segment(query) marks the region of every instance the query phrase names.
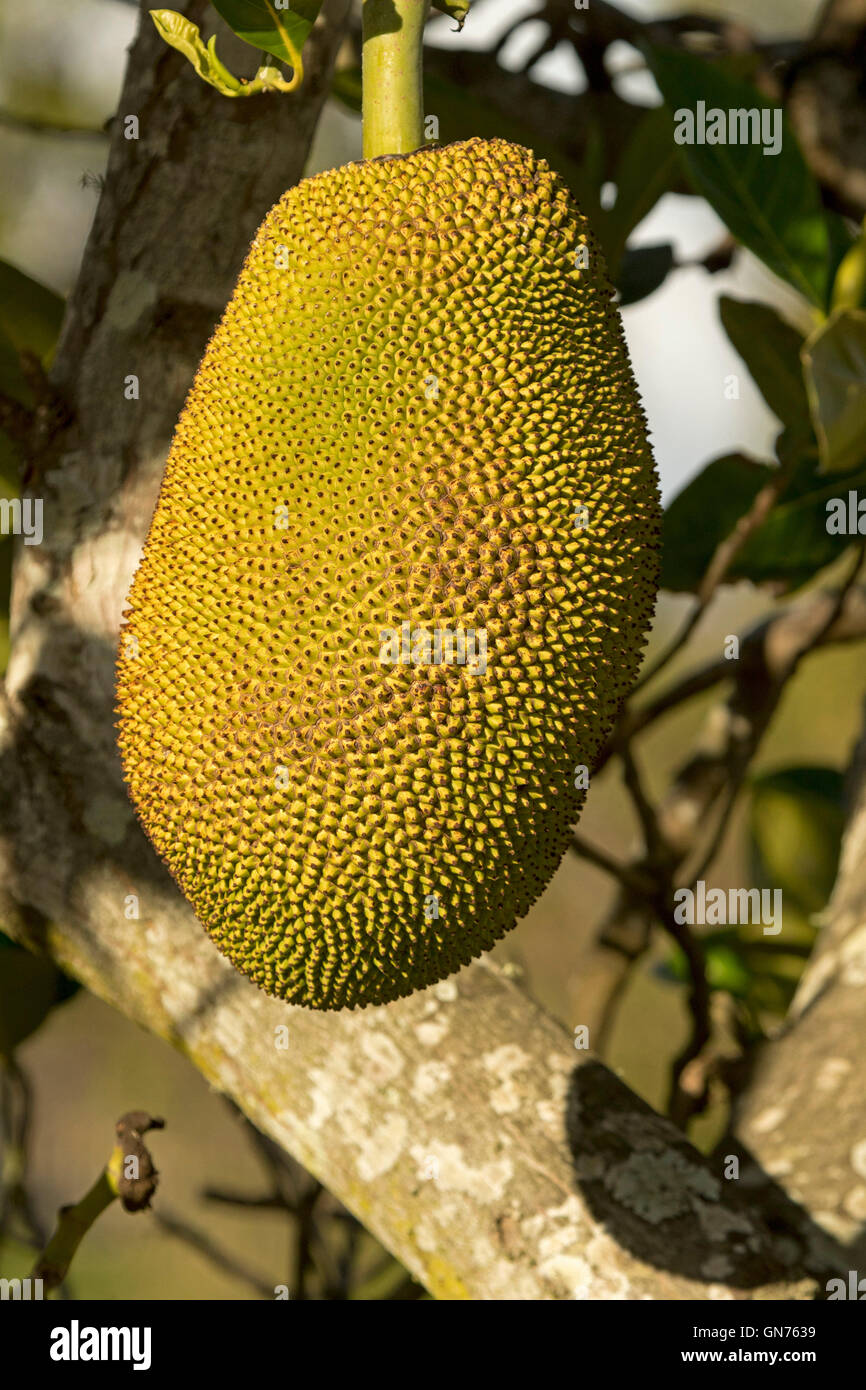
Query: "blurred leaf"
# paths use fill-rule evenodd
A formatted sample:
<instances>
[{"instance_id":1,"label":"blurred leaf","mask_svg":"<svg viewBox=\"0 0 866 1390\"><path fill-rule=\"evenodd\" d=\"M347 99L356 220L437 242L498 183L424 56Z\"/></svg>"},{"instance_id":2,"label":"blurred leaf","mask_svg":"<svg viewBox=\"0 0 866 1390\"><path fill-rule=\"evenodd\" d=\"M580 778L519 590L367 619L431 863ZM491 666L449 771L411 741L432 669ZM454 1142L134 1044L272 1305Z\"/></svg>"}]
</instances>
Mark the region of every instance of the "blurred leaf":
<instances>
[{"instance_id":1,"label":"blurred leaf","mask_svg":"<svg viewBox=\"0 0 866 1390\"><path fill-rule=\"evenodd\" d=\"M674 264L673 247L669 242L627 249L622 258L616 282L619 293L619 307L637 302L648 296L661 286Z\"/></svg>"},{"instance_id":2,"label":"blurred leaf","mask_svg":"<svg viewBox=\"0 0 866 1390\"><path fill-rule=\"evenodd\" d=\"M301 68L301 51L319 12L321 0L290 0L290 7L278 9L273 0L212 0L213 6L238 37L255 48L266 51L295 69Z\"/></svg>"},{"instance_id":3,"label":"blurred leaf","mask_svg":"<svg viewBox=\"0 0 866 1390\"><path fill-rule=\"evenodd\" d=\"M624 150L614 175L617 191L613 208L606 211L604 244L610 272L615 281L628 236L652 209L660 197L669 187L677 167L677 153L672 138L670 115L663 105L650 110L638 123Z\"/></svg>"},{"instance_id":4,"label":"blurred leaf","mask_svg":"<svg viewBox=\"0 0 866 1390\"><path fill-rule=\"evenodd\" d=\"M462 29L464 23L470 7L471 0L433 0L433 7L457 20L458 28Z\"/></svg>"},{"instance_id":5,"label":"blurred leaf","mask_svg":"<svg viewBox=\"0 0 866 1390\"><path fill-rule=\"evenodd\" d=\"M25 405L32 404L32 393L22 369L19 352L5 332L0 328L0 391Z\"/></svg>"},{"instance_id":6,"label":"blurred leaf","mask_svg":"<svg viewBox=\"0 0 866 1390\"><path fill-rule=\"evenodd\" d=\"M745 363L769 407L780 420L797 434L812 436L812 425L800 356L804 337L781 318L775 309L763 303L737 300L723 295L719 302L721 320L731 343Z\"/></svg>"},{"instance_id":7,"label":"blurred leaf","mask_svg":"<svg viewBox=\"0 0 866 1390\"><path fill-rule=\"evenodd\" d=\"M9 499L20 496L20 461L12 443L4 432L0 431L0 498L4 497Z\"/></svg>"},{"instance_id":8,"label":"blurred leaf","mask_svg":"<svg viewBox=\"0 0 866 1390\"><path fill-rule=\"evenodd\" d=\"M836 214L828 214L836 254L831 270L832 288L831 309L866 307L866 217L859 236L852 238L843 219Z\"/></svg>"},{"instance_id":9,"label":"blurred leaf","mask_svg":"<svg viewBox=\"0 0 866 1390\"><path fill-rule=\"evenodd\" d=\"M20 354L26 351L36 355L45 366L50 362L61 326L65 305L62 297L7 262L0 260L0 390L23 404L32 404L32 394L21 366ZM5 472L5 447L0 445L0 472Z\"/></svg>"},{"instance_id":10,"label":"blurred leaf","mask_svg":"<svg viewBox=\"0 0 866 1390\"><path fill-rule=\"evenodd\" d=\"M61 296L7 262L0 260L0 328L17 352L29 351L41 359L44 365L48 365L61 327L66 302Z\"/></svg>"},{"instance_id":11,"label":"blurred leaf","mask_svg":"<svg viewBox=\"0 0 866 1390\"><path fill-rule=\"evenodd\" d=\"M711 989L724 990L736 996L745 997L748 993L751 982L751 975L740 953L724 942L711 943L705 948L706 977Z\"/></svg>"},{"instance_id":12,"label":"blurred leaf","mask_svg":"<svg viewBox=\"0 0 866 1390\"><path fill-rule=\"evenodd\" d=\"M749 829L755 877L760 886L782 889L783 915L786 900L807 915L817 912L825 906L835 881L845 819L843 795L843 775L834 768L802 765L755 776L751 779Z\"/></svg>"},{"instance_id":13,"label":"blurred leaf","mask_svg":"<svg viewBox=\"0 0 866 1390\"><path fill-rule=\"evenodd\" d=\"M814 332L802 349L802 358L809 399L820 451L822 473L847 473L866 464L866 312L856 309L835 310L830 318Z\"/></svg>"},{"instance_id":14,"label":"blurred leaf","mask_svg":"<svg viewBox=\"0 0 866 1390\"><path fill-rule=\"evenodd\" d=\"M594 112L590 118L586 133L586 137L581 166L584 175L591 183L594 189L599 190L604 179L605 157L605 149L602 122Z\"/></svg>"},{"instance_id":15,"label":"blurred leaf","mask_svg":"<svg viewBox=\"0 0 866 1390\"><path fill-rule=\"evenodd\" d=\"M814 446L783 433L779 440L798 450L799 460L773 509L732 560L727 576L728 582L746 579L756 584L773 583L788 591L808 582L821 569L837 560L848 546L848 537L829 533L827 502L840 495L840 481L814 477ZM695 592L716 549L750 508L759 491L775 475L774 467L738 453L712 460L672 501L664 513L661 587L677 592ZM866 487L866 468L845 477L845 496L849 488Z\"/></svg>"},{"instance_id":16,"label":"blurred leaf","mask_svg":"<svg viewBox=\"0 0 866 1390\"><path fill-rule=\"evenodd\" d=\"M9 263L0 260L0 391L24 405L33 405L33 393L22 368L20 353L33 353L45 367L51 362L65 310L65 301L61 296ZM4 431L0 431L0 493L7 498L19 496L19 459L12 442ZM11 537L2 537L0 541L0 613L8 612L9 572L11 561Z\"/></svg>"},{"instance_id":17,"label":"blurred leaf","mask_svg":"<svg viewBox=\"0 0 866 1390\"><path fill-rule=\"evenodd\" d=\"M38 1028L55 1005L72 996L79 988L78 984L70 979L47 957L37 956L18 946L0 931L0 1055L9 1056L19 1044Z\"/></svg>"},{"instance_id":18,"label":"blurred leaf","mask_svg":"<svg viewBox=\"0 0 866 1390\"><path fill-rule=\"evenodd\" d=\"M815 929L809 926L799 942L789 940L788 924L793 914L783 899L785 945L780 945L779 938L752 935L761 932L761 926L753 923L728 926L699 934L704 957L706 977L710 989L723 991L742 1001L752 1014L757 1037L762 1031L758 1018L760 1012L785 1016L814 943ZM673 947L655 971L662 979L684 985L691 979L686 957L679 947Z\"/></svg>"},{"instance_id":19,"label":"blurred leaf","mask_svg":"<svg viewBox=\"0 0 866 1390\"><path fill-rule=\"evenodd\" d=\"M764 155L762 144L683 144L681 150L696 190L706 198L737 239L769 267L818 306L825 307L828 295L831 249L828 225L822 211L818 186L803 157L787 119L782 117L782 147L776 155ZM695 113L699 100L709 109L774 109L754 86L697 56L677 51L648 47L647 60L671 114L685 108Z\"/></svg>"},{"instance_id":20,"label":"blurred leaf","mask_svg":"<svg viewBox=\"0 0 866 1390\"><path fill-rule=\"evenodd\" d=\"M737 997L746 998L752 985L751 973L744 959L737 938L736 928L726 928L721 931L701 934L701 945L704 956L706 979L711 989L723 990ZM656 972L661 978L678 983L687 983L690 978L690 970L685 953L676 945L660 964Z\"/></svg>"},{"instance_id":21,"label":"blurred leaf","mask_svg":"<svg viewBox=\"0 0 866 1390\"><path fill-rule=\"evenodd\" d=\"M711 461L673 500L664 513L661 587L677 592L696 590L718 545L730 534L740 517L748 511L761 488L772 478L772 467L736 452Z\"/></svg>"},{"instance_id":22,"label":"blurred leaf","mask_svg":"<svg viewBox=\"0 0 866 1390\"><path fill-rule=\"evenodd\" d=\"M356 113L360 114L362 109L362 76L361 69L356 67L336 69L333 77L331 90L333 95L347 107Z\"/></svg>"}]
</instances>

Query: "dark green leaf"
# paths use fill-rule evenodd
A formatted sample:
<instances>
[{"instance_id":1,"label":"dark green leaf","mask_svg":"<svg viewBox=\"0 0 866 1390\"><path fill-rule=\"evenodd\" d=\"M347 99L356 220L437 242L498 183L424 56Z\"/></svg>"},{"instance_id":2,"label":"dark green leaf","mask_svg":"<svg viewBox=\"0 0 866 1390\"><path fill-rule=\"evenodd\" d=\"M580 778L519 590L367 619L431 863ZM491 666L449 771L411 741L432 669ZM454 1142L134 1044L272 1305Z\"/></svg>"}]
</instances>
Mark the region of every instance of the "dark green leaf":
<instances>
[{"instance_id":1,"label":"dark green leaf","mask_svg":"<svg viewBox=\"0 0 866 1390\"><path fill-rule=\"evenodd\" d=\"M723 990L739 997L745 997L748 993L751 981L750 972L746 966L740 953L729 945L720 942L709 944L705 952L706 977L711 989Z\"/></svg>"},{"instance_id":2,"label":"dark green leaf","mask_svg":"<svg viewBox=\"0 0 866 1390\"><path fill-rule=\"evenodd\" d=\"M79 986L64 975L50 959L29 953L0 932L0 1056L10 1056L17 1046L38 1028L56 1004L71 996Z\"/></svg>"},{"instance_id":3,"label":"dark green leaf","mask_svg":"<svg viewBox=\"0 0 866 1390\"><path fill-rule=\"evenodd\" d=\"M0 328L18 352L29 351L48 364L60 330L65 307L65 300L55 292L5 261L0 261Z\"/></svg>"},{"instance_id":4,"label":"dark green leaf","mask_svg":"<svg viewBox=\"0 0 866 1390\"><path fill-rule=\"evenodd\" d=\"M682 144L681 150L696 190L708 200L732 233L773 271L822 308L827 304L831 251L827 221L822 212L818 186L803 157L787 119L782 119L782 147L776 155L764 154L763 144ZM737 110L774 109L754 86L697 56L677 51L649 47L646 55L670 113L696 111L698 102L705 103L704 109Z\"/></svg>"},{"instance_id":5,"label":"dark green leaf","mask_svg":"<svg viewBox=\"0 0 866 1390\"><path fill-rule=\"evenodd\" d=\"M843 486L839 480L817 487L813 483L804 491L797 485L787 490L761 527L745 544L732 569L732 577L746 577L757 583L765 582L782 583L788 591L806 583L822 568L838 559L849 543L848 538L828 532L828 501L839 496L846 500L848 488L866 487L866 469L845 478Z\"/></svg>"},{"instance_id":6,"label":"dark green leaf","mask_svg":"<svg viewBox=\"0 0 866 1390\"><path fill-rule=\"evenodd\" d=\"M866 461L866 311L855 309L842 309L834 311L829 320L817 329L802 349L802 360L812 413L821 455L821 473L847 473L863 466Z\"/></svg>"},{"instance_id":7,"label":"dark green leaf","mask_svg":"<svg viewBox=\"0 0 866 1390\"><path fill-rule=\"evenodd\" d=\"M32 393L22 369L19 352L4 331L0 328L0 391L25 405L32 404Z\"/></svg>"},{"instance_id":8,"label":"dark green leaf","mask_svg":"<svg viewBox=\"0 0 866 1390\"><path fill-rule=\"evenodd\" d=\"M735 452L712 461L677 495L664 513L661 587L675 591L696 591L717 547L731 532L739 519L748 511L758 492L772 478L772 467Z\"/></svg>"},{"instance_id":9,"label":"dark green leaf","mask_svg":"<svg viewBox=\"0 0 866 1390\"><path fill-rule=\"evenodd\" d=\"M214 7L237 36L255 48L266 51L294 68L299 66L301 51L319 12L321 0L291 0L291 8L278 9L274 0L212 0Z\"/></svg>"},{"instance_id":10,"label":"dark green leaf","mask_svg":"<svg viewBox=\"0 0 866 1390\"><path fill-rule=\"evenodd\" d=\"M343 68L335 72L332 82L332 94L340 101L351 110L360 114L362 107L362 75L360 67Z\"/></svg>"},{"instance_id":11,"label":"dark green leaf","mask_svg":"<svg viewBox=\"0 0 866 1390\"><path fill-rule=\"evenodd\" d=\"M780 888L783 894L783 913L786 902L806 915L819 911L827 902L835 880L845 818L843 795L843 775L834 768L804 765L791 767L752 777L749 825L755 875L761 887Z\"/></svg>"},{"instance_id":12,"label":"dark green leaf","mask_svg":"<svg viewBox=\"0 0 866 1390\"><path fill-rule=\"evenodd\" d=\"M677 154L672 138L670 115L663 105L649 111L638 123L620 158L614 177L617 191L614 206L606 212L604 246L610 272L615 281L627 238L638 223L652 210L659 198L669 187L677 167Z\"/></svg>"},{"instance_id":13,"label":"dark green leaf","mask_svg":"<svg viewBox=\"0 0 866 1390\"><path fill-rule=\"evenodd\" d=\"M763 303L737 300L723 295L719 302L720 314L724 328L732 344L745 363L769 407L780 420L796 434L808 437L813 433L800 356L803 336L782 319L772 307Z\"/></svg>"},{"instance_id":14,"label":"dark green leaf","mask_svg":"<svg viewBox=\"0 0 866 1390\"><path fill-rule=\"evenodd\" d=\"M459 30L462 28L470 7L471 0L433 0L433 7L439 10L457 21Z\"/></svg>"},{"instance_id":15,"label":"dark green leaf","mask_svg":"<svg viewBox=\"0 0 866 1390\"><path fill-rule=\"evenodd\" d=\"M61 296L7 262L0 260L0 391L25 405L32 405L32 392L22 369L20 354L30 352L46 366L50 363L64 314L65 302ZM0 432L0 486L5 496L18 496L18 459L6 433ZM8 593L9 544L4 541L0 558L0 609L3 595Z\"/></svg>"},{"instance_id":16,"label":"dark green leaf","mask_svg":"<svg viewBox=\"0 0 866 1390\"><path fill-rule=\"evenodd\" d=\"M847 547L848 537L828 532L828 502L839 496L847 503L848 488L866 488L866 468L840 481L814 477L814 453L800 440L800 454L786 460L791 468L790 478L769 515L732 560L727 576L730 581L746 579L756 584L771 583L790 591L811 579L821 569L837 560ZM674 591L695 592L718 545L729 536L740 518L748 512L760 489L776 475L775 468L737 453L711 461L674 499L664 514L661 586Z\"/></svg>"},{"instance_id":17,"label":"dark green leaf","mask_svg":"<svg viewBox=\"0 0 866 1390\"><path fill-rule=\"evenodd\" d=\"M726 927L720 930L701 934L701 945L704 956L706 978L711 989L723 990L740 998L746 998L752 987L752 973L745 959L737 928ZM658 973L662 978L685 984L690 978L690 970L685 954L679 947L674 947L661 963Z\"/></svg>"},{"instance_id":18,"label":"dark green leaf","mask_svg":"<svg viewBox=\"0 0 866 1390\"><path fill-rule=\"evenodd\" d=\"M622 258L617 280L620 307L637 302L659 288L674 265L673 247L668 243L657 244L627 249Z\"/></svg>"},{"instance_id":19,"label":"dark green leaf","mask_svg":"<svg viewBox=\"0 0 866 1390\"><path fill-rule=\"evenodd\" d=\"M830 267L829 272L830 292L827 309L847 307L866 307L866 231L857 236L852 234L845 221L838 213L824 209L830 238Z\"/></svg>"}]
</instances>

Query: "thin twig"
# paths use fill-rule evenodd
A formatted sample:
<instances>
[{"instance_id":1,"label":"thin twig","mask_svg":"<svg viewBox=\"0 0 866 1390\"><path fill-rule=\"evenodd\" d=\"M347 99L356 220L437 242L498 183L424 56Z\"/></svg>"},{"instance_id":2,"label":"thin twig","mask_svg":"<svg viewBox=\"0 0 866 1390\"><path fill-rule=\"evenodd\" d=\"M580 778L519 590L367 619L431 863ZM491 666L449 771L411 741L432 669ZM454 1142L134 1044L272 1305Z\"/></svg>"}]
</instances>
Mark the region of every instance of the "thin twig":
<instances>
[{"instance_id":1,"label":"thin twig","mask_svg":"<svg viewBox=\"0 0 866 1390\"><path fill-rule=\"evenodd\" d=\"M573 832L570 847L573 852L612 877L631 894L640 899L649 900L655 889L654 881L639 869L621 863L610 856L604 851L585 840L577 832Z\"/></svg>"},{"instance_id":2,"label":"thin twig","mask_svg":"<svg viewBox=\"0 0 866 1390\"><path fill-rule=\"evenodd\" d=\"M148 1209L159 1176L141 1136L150 1130L163 1128L165 1121L140 1111L126 1112L115 1124L116 1142L106 1165L86 1194L75 1204L62 1206L58 1212L56 1228L33 1269L32 1278L42 1280L45 1291L50 1293L63 1282L81 1242L101 1214L118 1198L126 1211L135 1212Z\"/></svg>"},{"instance_id":3,"label":"thin twig","mask_svg":"<svg viewBox=\"0 0 866 1390\"><path fill-rule=\"evenodd\" d=\"M711 1036L710 999L711 993L706 974L706 962L702 945L686 924L677 923L672 905L660 902L657 908L662 927L681 949L687 962L690 982L688 1004L692 1019L692 1029L689 1039L672 1064L668 1102L668 1113L673 1121L682 1126L694 1111L693 1103L680 1086L680 1080L687 1065L702 1052Z\"/></svg>"},{"instance_id":4,"label":"thin twig","mask_svg":"<svg viewBox=\"0 0 866 1390\"><path fill-rule=\"evenodd\" d=\"M859 546L849 573L833 597L832 603L825 617L809 640L794 650L785 666L774 678L773 687L760 720L752 727L751 736L744 749L730 759L731 769L729 781L715 827L697 865L687 874L693 886L702 878L720 850L738 797L761 738L786 686L805 657L822 645L839 618L861 570L864 559L864 546Z\"/></svg>"},{"instance_id":5,"label":"thin twig","mask_svg":"<svg viewBox=\"0 0 866 1390\"><path fill-rule=\"evenodd\" d=\"M154 1221L165 1232L181 1240L187 1245L201 1254L218 1269L250 1286L264 1299L273 1300L275 1296L276 1286L253 1272L230 1252L226 1251L216 1244L207 1233L175 1216L163 1207L153 1213Z\"/></svg>"},{"instance_id":6,"label":"thin twig","mask_svg":"<svg viewBox=\"0 0 866 1390\"><path fill-rule=\"evenodd\" d=\"M46 1235L35 1214L27 1187L30 1151L30 1134L32 1115L32 1090L29 1080L14 1054L0 1060L0 1132L3 1138L2 1169L0 1173L0 1247L15 1214L22 1220L24 1240L38 1251L45 1245Z\"/></svg>"},{"instance_id":7,"label":"thin twig","mask_svg":"<svg viewBox=\"0 0 866 1390\"><path fill-rule=\"evenodd\" d=\"M788 481L791 468L780 465L772 480L759 491L748 511L741 516L728 536L718 544L696 591L696 602L680 630L658 659L641 675L634 688L635 693L656 677L686 644L728 572L734 560L749 539L765 521Z\"/></svg>"},{"instance_id":8,"label":"thin twig","mask_svg":"<svg viewBox=\"0 0 866 1390\"><path fill-rule=\"evenodd\" d=\"M321 1184L314 1180L302 1197L295 1212L296 1226L290 1285L292 1300L305 1301L308 1295L307 1273L312 1263L312 1245L316 1235L315 1208L320 1195L323 1189Z\"/></svg>"},{"instance_id":9,"label":"thin twig","mask_svg":"<svg viewBox=\"0 0 866 1390\"><path fill-rule=\"evenodd\" d=\"M16 130L30 134L45 135L72 136L104 140L109 138L110 133L107 129L73 122L55 122L41 118L20 115L7 109L0 109L0 125L6 128Z\"/></svg>"},{"instance_id":10,"label":"thin twig","mask_svg":"<svg viewBox=\"0 0 866 1390\"><path fill-rule=\"evenodd\" d=\"M621 750L625 785L631 796L642 827L646 851L650 867L669 864L672 856L671 849L663 835L657 814L644 789L642 779L637 766L631 744L627 742Z\"/></svg>"},{"instance_id":11,"label":"thin twig","mask_svg":"<svg viewBox=\"0 0 866 1390\"><path fill-rule=\"evenodd\" d=\"M204 1188L200 1195L206 1200L233 1206L251 1209L269 1209L286 1210L285 1200L278 1193L255 1196L250 1196L239 1192L213 1188Z\"/></svg>"}]
</instances>

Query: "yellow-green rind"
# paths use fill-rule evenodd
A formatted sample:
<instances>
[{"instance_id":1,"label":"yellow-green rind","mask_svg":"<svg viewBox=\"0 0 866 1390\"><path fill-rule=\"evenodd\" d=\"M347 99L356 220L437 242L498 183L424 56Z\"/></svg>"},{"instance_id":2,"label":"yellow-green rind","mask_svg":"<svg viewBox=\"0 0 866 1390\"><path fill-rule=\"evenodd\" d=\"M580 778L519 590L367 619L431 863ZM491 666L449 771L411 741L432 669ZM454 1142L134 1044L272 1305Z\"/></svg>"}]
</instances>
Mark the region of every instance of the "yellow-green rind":
<instances>
[{"instance_id":1,"label":"yellow-green rind","mask_svg":"<svg viewBox=\"0 0 866 1390\"><path fill-rule=\"evenodd\" d=\"M221 951L265 991L321 1010L387 1002L441 979L488 948L522 916L552 878L584 796L574 789L575 768L593 763L637 670L657 587L660 511L646 429L600 250L560 178L528 150L501 141L474 141L351 165L305 180L283 196L257 232L231 301L206 351L178 425L144 554L132 586L118 665L119 744L130 793L148 834ZM381 632L410 626L486 631L487 673L456 665L382 665Z\"/></svg>"}]
</instances>

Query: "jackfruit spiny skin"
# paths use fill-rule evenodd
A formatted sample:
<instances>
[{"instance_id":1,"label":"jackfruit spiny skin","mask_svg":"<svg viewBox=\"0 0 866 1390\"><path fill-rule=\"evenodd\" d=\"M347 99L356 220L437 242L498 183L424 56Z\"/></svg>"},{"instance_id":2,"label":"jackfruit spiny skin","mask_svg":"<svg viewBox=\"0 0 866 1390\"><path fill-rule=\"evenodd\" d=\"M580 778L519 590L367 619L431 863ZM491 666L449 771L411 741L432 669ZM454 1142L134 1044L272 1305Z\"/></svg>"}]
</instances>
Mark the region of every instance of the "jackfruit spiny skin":
<instances>
[{"instance_id":1,"label":"jackfruit spiny skin","mask_svg":"<svg viewBox=\"0 0 866 1390\"><path fill-rule=\"evenodd\" d=\"M387 1002L442 978L491 946L524 914L554 875L585 793L574 790L575 767L592 765L637 670L657 584L660 503L646 430L600 251L560 178L528 150L502 141L478 140L339 167L288 190L260 227L224 316L209 344L177 428L144 554L133 582L118 664L119 744L131 796L151 839L222 952L268 993L322 1010ZM487 666L381 663L382 634L407 622L417 628L486 631Z\"/></svg>"}]
</instances>

